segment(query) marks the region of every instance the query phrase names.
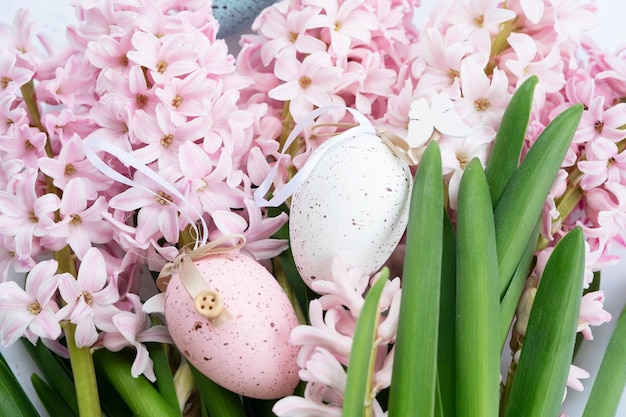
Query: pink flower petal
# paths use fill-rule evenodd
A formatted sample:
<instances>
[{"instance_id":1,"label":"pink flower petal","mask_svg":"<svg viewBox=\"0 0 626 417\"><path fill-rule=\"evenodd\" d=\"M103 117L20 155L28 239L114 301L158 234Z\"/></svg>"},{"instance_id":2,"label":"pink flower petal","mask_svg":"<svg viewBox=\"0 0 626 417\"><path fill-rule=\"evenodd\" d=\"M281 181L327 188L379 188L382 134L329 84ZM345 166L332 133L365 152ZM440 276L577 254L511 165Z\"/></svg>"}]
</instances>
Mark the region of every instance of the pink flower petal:
<instances>
[{"instance_id":1,"label":"pink flower petal","mask_svg":"<svg viewBox=\"0 0 626 417\"><path fill-rule=\"evenodd\" d=\"M84 256L78 271L77 281L83 291L94 292L101 290L105 285L107 281L107 273L106 264L102 255L98 248L89 248Z\"/></svg>"},{"instance_id":2,"label":"pink flower petal","mask_svg":"<svg viewBox=\"0 0 626 417\"><path fill-rule=\"evenodd\" d=\"M0 343L5 347L6 347L12 344L25 334L25 332L34 317L32 314L27 311L21 311L13 314L5 320L0 331Z\"/></svg>"}]
</instances>

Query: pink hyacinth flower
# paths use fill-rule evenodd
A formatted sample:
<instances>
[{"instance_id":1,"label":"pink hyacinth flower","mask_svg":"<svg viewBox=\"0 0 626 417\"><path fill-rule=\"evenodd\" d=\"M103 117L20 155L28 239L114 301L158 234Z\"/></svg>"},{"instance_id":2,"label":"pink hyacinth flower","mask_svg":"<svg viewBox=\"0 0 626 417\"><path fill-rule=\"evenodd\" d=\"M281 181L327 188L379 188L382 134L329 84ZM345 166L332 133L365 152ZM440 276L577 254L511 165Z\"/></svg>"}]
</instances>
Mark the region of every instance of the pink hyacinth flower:
<instances>
[{"instance_id":1,"label":"pink hyacinth flower","mask_svg":"<svg viewBox=\"0 0 626 417\"><path fill-rule=\"evenodd\" d=\"M152 383L156 380L151 359L144 343L149 342L173 343L165 326L161 325L152 326L148 315L143 312L141 302L138 296L134 294L128 294L129 307L128 311L121 311L112 317L113 324L117 330L114 332L106 332L103 337L102 343L104 347L112 351L116 352L128 346L133 346L136 350L136 356L131 368L131 375L136 378L143 373Z\"/></svg>"},{"instance_id":2,"label":"pink hyacinth flower","mask_svg":"<svg viewBox=\"0 0 626 417\"><path fill-rule=\"evenodd\" d=\"M16 282L12 281L5 282L0 284L0 318L2 325L0 332L0 340L3 346L7 346L13 343L20 337L26 337L34 344L39 337L53 340L58 338L61 334L58 313L58 307L53 298L57 290L58 281L67 278L73 278L68 274L56 274L58 264L54 259L38 263L30 272L26 280L25 289L20 288Z\"/></svg>"},{"instance_id":3,"label":"pink hyacinth flower","mask_svg":"<svg viewBox=\"0 0 626 417\"><path fill-rule=\"evenodd\" d=\"M577 330L581 332L586 340L592 340L593 337L590 326L598 326L611 320L612 318L611 314L605 310L603 305L604 301L604 291L595 291L587 294L582 297L579 319Z\"/></svg>"},{"instance_id":4,"label":"pink hyacinth flower","mask_svg":"<svg viewBox=\"0 0 626 417\"><path fill-rule=\"evenodd\" d=\"M109 281L105 259L98 248L90 248L84 256L76 279L71 276L63 276L59 283L59 289L63 300L67 303L59 312L59 316L65 319L69 319L71 323L76 324L76 345L80 347L91 346L97 341L98 335L97 329L112 331L116 330L111 318L120 311L114 305L119 299L118 289Z\"/></svg>"},{"instance_id":5,"label":"pink hyacinth flower","mask_svg":"<svg viewBox=\"0 0 626 417\"><path fill-rule=\"evenodd\" d=\"M341 79L341 69L332 65L329 54L323 52L316 52L309 55L301 62L294 57L282 55L277 58L275 69L275 75L284 82L267 93L270 98L283 101L290 101L290 111L296 121L300 120L309 112L313 110L313 106L321 107L331 105L333 101L331 95L334 89Z\"/></svg>"}]
</instances>

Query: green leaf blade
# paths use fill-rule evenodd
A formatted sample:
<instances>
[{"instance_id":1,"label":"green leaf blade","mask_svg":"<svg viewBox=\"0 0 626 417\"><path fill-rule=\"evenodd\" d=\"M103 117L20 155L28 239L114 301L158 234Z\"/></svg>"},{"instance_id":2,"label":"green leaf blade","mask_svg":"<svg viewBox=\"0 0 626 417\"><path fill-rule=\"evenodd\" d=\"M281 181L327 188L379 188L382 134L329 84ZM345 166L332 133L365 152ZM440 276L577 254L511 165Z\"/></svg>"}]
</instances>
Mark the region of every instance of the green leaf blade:
<instances>
[{"instance_id":1,"label":"green leaf blade","mask_svg":"<svg viewBox=\"0 0 626 417\"><path fill-rule=\"evenodd\" d=\"M356 324L348 367L342 417L363 417L372 415L371 393L374 364L377 348L375 338L380 315L379 304L384 287L389 277L389 272L388 268L383 268L374 284L366 295L365 301Z\"/></svg>"},{"instance_id":2,"label":"green leaf blade","mask_svg":"<svg viewBox=\"0 0 626 417\"><path fill-rule=\"evenodd\" d=\"M169 364L168 356L167 356L164 345L160 343L147 343L146 345L153 363L153 368L155 373L157 386L158 390L164 399L174 408L178 408L179 406L172 373Z\"/></svg>"},{"instance_id":3,"label":"green leaf blade","mask_svg":"<svg viewBox=\"0 0 626 417\"><path fill-rule=\"evenodd\" d=\"M389 416L427 415L432 416L435 409L435 392L436 388L439 302L441 288L443 211L443 193L441 156L437 142L431 142L425 151L420 161L412 191L407 237L406 253L403 272L400 312L396 342L389 405Z\"/></svg>"},{"instance_id":4,"label":"green leaf blade","mask_svg":"<svg viewBox=\"0 0 626 417\"><path fill-rule=\"evenodd\" d=\"M455 405L456 397L455 391L456 377L456 362L455 353L456 338L455 334L456 312L456 238L453 226L447 212L444 217L443 230L443 241L440 302L439 331L437 369L439 392L441 399L441 414L446 417L456 417Z\"/></svg>"},{"instance_id":5,"label":"green leaf blade","mask_svg":"<svg viewBox=\"0 0 626 417\"><path fill-rule=\"evenodd\" d=\"M93 352L93 358L98 371L102 373L116 390L137 417L150 417L154 416L167 417L179 417L180 415L178 408L174 408L166 401L146 378L142 374L135 379L131 374L131 366L132 362L123 351L117 352L111 352L105 349L101 349Z\"/></svg>"},{"instance_id":6,"label":"green leaf blade","mask_svg":"<svg viewBox=\"0 0 626 417\"><path fill-rule=\"evenodd\" d=\"M583 105L574 105L557 116L552 121L539 136L513 175L494 210L500 281L500 297L503 296L517 267L538 219L548 194L568 149L581 117L583 109Z\"/></svg>"},{"instance_id":7,"label":"green leaf blade","mask_svg":"<svg viewBox=\"0 0 626 417\"><path fill-rule=\"evenodd\" d=\"M39 417L39 415L6 361L0 352L0 415L5 416L35 417Z\"/></svg>"},{"instance_id":8,"label":"green leaf blade","mask_svg":"<svg viewBox=\"0 0 626 417\"><path fill-rule=\"evenodd\" d=\"M527 329L505 416L510 417L553 417L558 414L566 384L573 353L581 300L585 258L584 237L581 229L577 227L564 236L554 249L546 265L537 290L530 315Z\"/></svg>"},{"instance_id":9,"label":"green leaf blade","mask_svg":"<svg viewBox=\"0 0 626 417\"><path fill-rule=\"evenodd\" d=\"M532 100L535 88L538 82L538 76L531 76L522 83L513 95L504 113L494 141L485 172L490 188L492 203L495 207L518 166L532 107Z\"/></svg>"},{"instance_id":10,"label":"green leaf blade","mask_svg":"<svg viewBox=\"0 0 626 417\"><path fill-rule=\"evenodd\" d=\"M35 345L23 337L22 344L33 360L43 377L70 409L74 415L78 415L78 405L75 388L71 375L71 371L61 363L58 357L54 354L40 341Z\"/></svg>"},{"instance_id":11,"label":"green leaf blade","mask_svg":"<svg viewBox=\"0 0 626 417\"><path fill-rule=\"evenodd\" d=\"M532 235L528 242L527 246L518 266L505 293L500 302L500 346L503 347L505 343L515 315L518 304L523 292L533 261L538 237L540 230L540 222L538 222Z\"/></svg>"},{"instance_id":12,"label":"green leaf blade","mask_svg":"<svg viewBox=\"0 0 626 417\"><path fill-rule=\"evenodd\" d=\"M206 414L211 417L246 417L246 412L243 404L239 396L214 382L205 376L194 367L190 365L190 368L197 383L200 391L203 415Z\"/></svg>"},{"instance_id":13,"label":"green leaf blade","mask_svg":"<svg viewBox=\"0 0 626 417\"><path fill-rule=\"evenodd\" d=\"M500 347L498 343L499 327L499 306L497 256L491 199L486 178L479 160L475 158L469 163L464 172L459 189L457 225L457 263L456 380L456 416L461 417L497 417L499 410L499 389Z\"/></svg>"},{"instance_id":14,"label":"green leaf blade","mask_svg":"<svg viewBox=\"0 0 626 417\"><path fill-rule=\"evenodd\" d=\"M37 374L33 374L31 377L31 383L46 410L51 417L73 417L77 416L67 405L55 390L50 386Z\"/></svg>"}]
</instances>

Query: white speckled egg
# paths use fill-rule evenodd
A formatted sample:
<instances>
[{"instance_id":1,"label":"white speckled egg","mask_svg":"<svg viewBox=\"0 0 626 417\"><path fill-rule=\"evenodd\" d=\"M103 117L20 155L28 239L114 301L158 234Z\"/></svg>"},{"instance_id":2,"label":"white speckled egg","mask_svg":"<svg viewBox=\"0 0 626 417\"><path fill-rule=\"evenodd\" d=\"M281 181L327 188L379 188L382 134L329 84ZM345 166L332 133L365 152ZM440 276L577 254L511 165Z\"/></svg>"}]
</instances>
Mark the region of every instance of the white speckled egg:
<instances>
[{"instance_id":1,"label":"white speckled egg","mask_svg":"<svg viewBox=\"0 0 626 417\"><path fill-rule=\"evenodd\" d=\"M229 320L217 326L196 311L193 300L181 281L179 273L174 273L167 287L165 302L165 316L170 333L176 345L190 363L210 379L233 392L249 397L263 399L274 399L290 395L299 381L296 359L299 348L288 343L291 330L299 324L289 300L272 275L256 261L242 254L232 252L226 254L212 255L194 262L209 288L220 294L225 308L231 316Z\"/></svg>"},{"instance_id":2,"label":"white speckled egg","mask_svg":"<svg viewBox=\"0 0 626 417\"><path fill-rule=\"evenodd\" d=\"M314 167L304 183L293 193L291 206L289 226L291 247L296 265L303 279L309 286L316 279L329 279L332 261L336 255L341 255L347 266L358 266L367 274L373 274L381 268L399 242L406 228L412 183L412 177L408 164L394 154L377 135L370 134L361 134L345 138L336 137L326 142L314 152L327 152Z\"/></svg>"},{"instance_id":3,"label":"white speckled egg","mask_svg":"<svg viewBox=\"0 0 626 417\"><path fill-rule=\"evenodd\" d=\"M276 2L276 0L212 0L213 14L220 24L219 36L223 37L238 33L244 30L249 30L252 23L258 14L265 8Z\"/></svg>"}]
</instances>

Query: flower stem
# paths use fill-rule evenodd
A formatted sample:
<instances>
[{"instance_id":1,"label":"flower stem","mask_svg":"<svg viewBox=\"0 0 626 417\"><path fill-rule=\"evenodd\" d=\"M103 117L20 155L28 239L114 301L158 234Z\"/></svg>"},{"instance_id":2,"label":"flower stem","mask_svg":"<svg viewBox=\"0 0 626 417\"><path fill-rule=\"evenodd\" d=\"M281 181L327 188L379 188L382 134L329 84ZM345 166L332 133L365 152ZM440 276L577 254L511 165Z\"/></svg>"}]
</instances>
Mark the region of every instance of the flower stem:
<instances>
[{"instance_id":1,"label":"flower stem","mask_svg":"<svg viewBox=\"0 0 626 417\"><path fill-rule=\"evenodd\" d=\"M296 316L298 320L299 324L304 324L308 323L307 317L303 311L298 300L295 292L288 279L279 259L277 257L272 260L273 272L276 279L283 290L287 296L290 302L294 309Z\"/></svg>"},{"instance_id":2,"label":"flower stem","mask_svg":"<svg viewBox=\"0 0 626 417\"><path fill-rule=\"evenodd\" d=\"M279 138L279 144L283 147L294 126L294 121L292 116L289 110L289 106L290 102L286 101L284 104L281 114L282 124L282 129L281 134Z\"/></svg>"},{"instance_id":3,"label":"flower stem","mask_svg":"<svg viewBox=\"0 0 626 417\"><path fill-rule=\"evenodd\" d=\"M53 152L47 131L41 122L41 115L37 105L35 89L33 80L31 80L20 88L23 98L29 113L32 125L42 132L46 134L47 139L45 145L46 157L53 158ZM47 191L61 197L61 192L58 188L54 186L52 177L45 175L46 187ZM60 220L58 216L58 210L56 214L56 221Z\"/></svg>"},{"instance_id":4,"label":"flower stem","mask_svg":"<svg viewBox=\"0 0 626 417\"><path fill-rule=\"evenodd\" d=\"M29 113L31 117L31 121L36 128L45 133L45 129L41 122L41 118L39 110L37 104L36 100L36 96L33 79L31 79L28 83L24 84L20 89L25 103L27 107ZM49 142L46 142L46 150L48 153ZM51 157L50 153L48 156Z\"/></svg>"},{"instance_id":5,"label":"flower stem","mask_svg":"<svg viewBox=\"0 0 626 417\"><path fill-rule=\"evenodd\" d=\"M500 417L503 417L506 411L506 407L511 393L512 383L514 378L517 365L514 359L512 358L511 362L508 369L508 375L507 373L506 383L501 386L501 394L499 414Z\"/></svg>"},{"instance_id":6,"label":"flower stem","mask_svg":"<svg viewBox=\"0 0 626 417\"><path fill-rule=\"evenodd\" d=\"M182 232L179 233L179 240L178 238L179 250L185 247L193 249L196 242L196 239L193 234L193 226L189 223Z\"/></svg>"},{"instance_id":7,"label":"flower stem","mask_svg":"<svg viewBox=\"0 0 626 417\"><path fill-rule=\"evenodd\" d=\"M493 73L493 71L497 65L497 57L509 47L508 38L510 34L514 31L515 27L515 21L511 20L500 25L501 30L499 32L496 36L492 38L492 42L489 61L485 69L485 73L489 75Z\"/></svg>"},{"instance_id":8,"label":"flower stem","mask_svg":"<svg viewBox=\"0 0 626 417\"><path fill-rule=\"evenodd\" d=\"M81 417L85 417L100 416L101 414L98 390L94 365L90 347L76 347L75 338L76 325L66 321L63 326L69 351L72 370L78 403L79 413Z\"/></svg>"},{"instance_id":9,"label":"flower stem","mask_svg":"<svg viewBox=\"0 0 626 417\"><path fill-rule=\"evenodd\" d=\"M303 140L302 137L296 139L292 145L288 149L284 149L285 144L295 125L295 122L289 110L290 101L285 101L281 115L282 123L282 129L281 134L278 140L281 149L293 159L296 156L301 153ZM297 171L293 165L290 165L288 169L289 178L293 177Z\"/></svg>"},{"instance_id":10,"label":"flower stem","mask_svg":"<svg viewBox=\"0 0 626 417\"><path fill-rule=\"evenodd\" d=\"M101 415L97 383L94 365L90 347L77 347L75 339L76 325L67 321L61 322L65 333L66 343L68 348L80 416L97 416ZM64 248L55 252L55 258L58 262L58 268L59 272L67 272L77 277L76 266L73 260L73 256L70 246Z\"/></svg>"},{"instance_id":11,"label":"flower stem","mask_svg":"<svg viewBox=\"0 0 626 417\"><path fill-rule=\"evenodd\" d=\"M559 214L558 218L553 221L553 233L571 213L576 207L580 201L584 198L585 194L580 185L580 181L582 177L582 173L576 165L568 175L568 187L562 196L556 200L556 208ZM537 247L537 251L540 251L544 249L549 245L550 241L544 237L540 236ZM618 153L623 152L626 148L626 138L617 143Z\"/></svg>"},{"instance_id":12,"label":"flower stem","mask_svg":"<svg viewBox=\"0 0 626 417\"><path fill-rule=\"evenodd\" d=\"M54 252L54 257L58 264L58 273L68 272L75 277L77 276L76 266L74 262L74 256L71 249L68 245L62 249Z\"/></svg>"},{"instance_id":13,"label":"flower stem","mask_svg":"<svg viewBox=\"0 0 626 417\"><path fill-rule=\"evenodd\" d=\"M80 416L97 416L101 415L100 405L95 370L90 347L77 347L75 340L76 325L64 320L61 325L64 330L72 369ZM21 92L29 113L32 125L45 134L47 138L45 145L46 155L50 158L54 157L52 148L47 131L41 122L41 114L38 107L33 79L21 87ZM54 252L54 256L58 263L58 273L68 272L76 278L77 274L73 251L67 246L60 250ZM52 177L45 175L47 192L55 194L61 198L62 192L53 183ZM55 220L59 222L60 216L58 209L55 213Z\"/></svg>"}]
</instances>

